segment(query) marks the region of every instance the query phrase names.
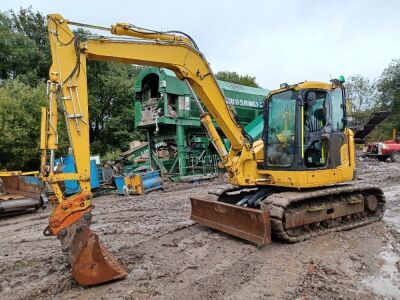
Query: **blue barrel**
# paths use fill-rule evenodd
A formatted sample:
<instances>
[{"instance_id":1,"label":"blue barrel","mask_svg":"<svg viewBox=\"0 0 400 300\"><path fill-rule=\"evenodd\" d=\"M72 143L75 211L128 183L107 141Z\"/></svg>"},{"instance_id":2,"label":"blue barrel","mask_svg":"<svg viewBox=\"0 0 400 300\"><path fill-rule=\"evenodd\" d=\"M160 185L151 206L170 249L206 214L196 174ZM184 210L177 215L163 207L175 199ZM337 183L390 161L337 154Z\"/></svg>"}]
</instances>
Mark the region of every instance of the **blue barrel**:
<instances>
[{"instance_id":1,"label":"blue barrel","mask_svg":"<svg viewBox=\"0 0 400 300\"><path fill-rule=\"evenodd\" d=\"M62 163L61 170L64 173L76 173L76 170L73 156L69 155L61 158ZM80 188L79 184L77 180L65 180L64 183L65 189L65 193L69 195L74 194L80 192Z\"/></svg>"},{"instance_id":2,"label":"blue barrel","mask_svg":"<svg viewBox=\"0 0 400 300\"><path fill-rule=\"evenodd\" d=\"M96 162L96 160L92 159L94 160L90 160L90 181L91 189L94 189L100 187L100 183L98 173Z\"/></svg>"},{"instance_id":3,"label":"blue barrel","mask_svg":"<svg viewBox=\"0 0 400 300\"><path fill-rule=\"evenodd\" d=\"M64 173L76 173L76 171L74 159L72 155L67 155L69 156L63 156L61 159L61 171ZM100 183L99 181L96 160L90 160L90 181L91 189L92 189L100 187ZM65 190L66 194L74 194L80 192L80 188L79 183L77 180L67 180L65 181L64 182Z\"/></svg>"},{"instance_id":4,"label":"blue barrel","mask_svg":"<svg viewBox=\"0 0 400 300\"><path fill-rule=\"evenodd\" d=\"M145 193L153 190L160 189L163 187L163 182L160 171L153 171L151 172L150 172L140 175L142 178L143 188Z\"/></svg>"},{"instance_id":5,"label":"blue barrel","mask_svg":"<svg viewBox=\"0 0 400 300\"><path fill-rule=\"evenodd\" d=\"M125 179L124 181L125 177L123 176L114 176L114 180L117 187L118 194L124 194L123 192L123 188L125 184Z\"/></svg>"}]
</instances>

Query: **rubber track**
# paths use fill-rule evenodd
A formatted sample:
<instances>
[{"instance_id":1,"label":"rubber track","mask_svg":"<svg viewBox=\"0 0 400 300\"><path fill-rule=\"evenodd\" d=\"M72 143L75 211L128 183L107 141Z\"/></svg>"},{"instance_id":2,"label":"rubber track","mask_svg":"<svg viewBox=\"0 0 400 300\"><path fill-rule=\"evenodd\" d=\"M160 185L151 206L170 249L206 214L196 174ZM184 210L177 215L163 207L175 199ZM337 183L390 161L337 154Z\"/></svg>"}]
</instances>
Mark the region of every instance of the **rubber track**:
<instances>
[{"instance_id":1,"label":"rubber track","mask_svg":"<svg viewBox=\"0 0 400 300\"><path fill-rule=\"evenodd\" d=\"M336 232L349 230L379 221L383 216L385 209L385 197L383 191L377 186L366 184L355 183L350 183L315 189L310 189L298 191L293 190L275 193L271 195L261 203L261 209L268 209L271 217L272 235L281 240L291 243L295 243L332 232ZM354 218L350 220L341 221L337 226L326 228L322 226L318 228L314 228L309 231L297 236L290 236L284 228L282 220L285 213L290 209L306 205L310 200L314 200L310 206L315 205L315 200L318 200L318 205L329 204L333 201L339 201L341 196L348 196L352 194L361 194L365 196L372 194L378 198L378 207L374 215L365 213L362 217ZM246 190L229 184L217 186L208 192L210 200L216 200L224 194L235 191ZM337 199L332 200L333 196Z\"/></svg>"},{"instance_id":2,"label":"rubber track","mask_svg":"<svg viewBox=\"0 0 400 300\"><path fill-rule=\"evenodd\" d=\"M268 209L270 213L272 226L272 235L287 242L293 243L302 241L331 232L335 232L348 230L363 226L380 220L383 216L385 208L385 198L382 190L376 186L364 184L347 184L345 185L338 185L331 187L322 188L311 190L294 191L277 193L270 196L262 202L261 209ZM342 220L340 224L332 227L326 228L322 226L318 228L313 228L309 231L297 236L290 236L284 228L282 219L284 214L290 209L295 208L302 204L302 209L311 200L317 200L319 205L329 204L333 202L332 198L335 197L334 201L338 201L343 196L348 196L352 194L361 194L365 196L373 194L378 198L378 207L374 214L365 213L350 220Z\"/></svg>"}]
</instances>

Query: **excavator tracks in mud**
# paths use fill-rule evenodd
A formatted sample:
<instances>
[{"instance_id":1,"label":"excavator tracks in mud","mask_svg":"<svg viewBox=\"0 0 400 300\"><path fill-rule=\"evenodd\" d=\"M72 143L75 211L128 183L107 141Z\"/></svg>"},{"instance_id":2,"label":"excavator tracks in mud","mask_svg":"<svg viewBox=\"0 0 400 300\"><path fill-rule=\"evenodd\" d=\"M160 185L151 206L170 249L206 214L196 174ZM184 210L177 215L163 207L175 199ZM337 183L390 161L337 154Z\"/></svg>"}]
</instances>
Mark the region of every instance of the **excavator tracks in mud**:
<instances>
[{"instance_id":1,"label":"excavator tracks in mud","mask_svg":"<svg viewBox=\"0 0 400 300\"><path fill-rule=\"evenodd\" d=\"M366 225L373 222L378 221L382 218L385 208L385 198L381 189L375 186L367 185L355 185L350 184L340 186L321 188L316 190L293 192L293 191L274 194L269 197L261 203L261 209L268 209L270 213L272 229L272 234L279 239L289 242L298 242L330 232L347 230Z\"/></svg>"},{"instance_id":2,"label":"excavator tracks in mud","mask_svg":"<svg viewBox=\"0 0 400 300\"><path fill-rule=\"evenodd\" d=\"M343 231L366 225L381 220L385 209L385 198L383 192L378 186L359 184L347 184L297 191L279 188L266 188L264 197L253 203L255 208L244 207L235 204L245 197L250 198L263 189L251 188L241 189L231 185L220 186L209 192L208 199L191 199L192 205L192 213L191 218L197 222L255 243L260 246L270 243L271 239L269 234L281 240L292 243L298 242L331 232Z\"/></svg>"}]
</instances>

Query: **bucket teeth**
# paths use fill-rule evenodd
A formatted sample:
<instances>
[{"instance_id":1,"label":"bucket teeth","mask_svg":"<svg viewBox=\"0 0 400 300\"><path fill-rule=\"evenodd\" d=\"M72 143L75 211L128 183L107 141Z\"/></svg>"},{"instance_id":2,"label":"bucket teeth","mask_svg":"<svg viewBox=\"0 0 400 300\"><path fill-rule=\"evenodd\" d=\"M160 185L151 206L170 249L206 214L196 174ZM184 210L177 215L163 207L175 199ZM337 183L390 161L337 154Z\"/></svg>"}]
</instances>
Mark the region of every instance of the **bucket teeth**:
<instances>
[{"instance_id":1,"label":"bucket teeth","mask_svg":"<svg viewBox=\"0 0 400 300\"><path fill-rule=\"evenodd\" d=\"M88 226L84 225L78 229L71 246L70 253L70 261L72 268L72 274L75 280L81 285L93 285L125 278L128 274L127 270L116 259L99 241L98 236L91 231Z\"/></svg>"}]
</instances>

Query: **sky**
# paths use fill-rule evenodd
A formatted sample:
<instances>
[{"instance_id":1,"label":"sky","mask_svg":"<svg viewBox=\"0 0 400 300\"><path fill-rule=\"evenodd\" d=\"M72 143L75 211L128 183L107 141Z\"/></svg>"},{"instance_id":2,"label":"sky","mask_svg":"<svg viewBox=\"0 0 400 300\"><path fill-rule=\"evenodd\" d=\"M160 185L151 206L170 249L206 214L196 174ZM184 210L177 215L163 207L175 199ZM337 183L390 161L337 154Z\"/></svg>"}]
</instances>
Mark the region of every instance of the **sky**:
<instances>
[{"instance_id":1,"label":"sky","mask_svg":"<svg viewBox=\"0 0 400 300\"><path fill-rule=\"evenodd\" d=\"M159 1L147 0L143 1L115 0L111 1L75 0L62 1L52 0L17 0L11 1L1 0L0 11L15 10L32 6L33 10L45 14L58 12L66 19L78 22L107 26L119 22L127 22L142 27L165 31L170 30L177 30L186 32L193 38L210 63L214 73L224 70L234 71L256 77L257 82L264 88L274 89L284 82L291 84L306 80L328 81L332 77L360 74L371 79L377 78L393 59L400 58L400 1L381 0L349 1L338 0L332 1L321 0L251 1L185 0Z\"/></svg>"}]
</instances>

